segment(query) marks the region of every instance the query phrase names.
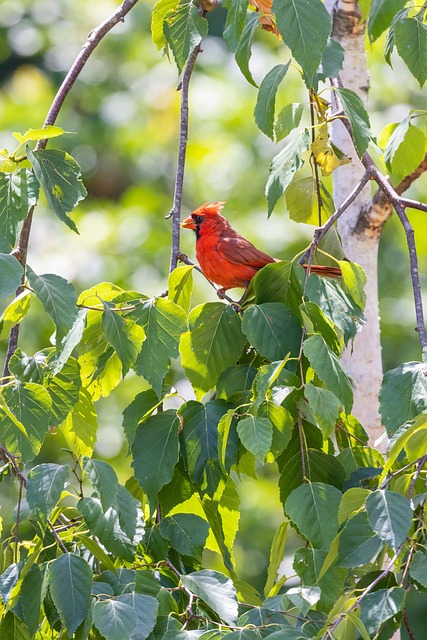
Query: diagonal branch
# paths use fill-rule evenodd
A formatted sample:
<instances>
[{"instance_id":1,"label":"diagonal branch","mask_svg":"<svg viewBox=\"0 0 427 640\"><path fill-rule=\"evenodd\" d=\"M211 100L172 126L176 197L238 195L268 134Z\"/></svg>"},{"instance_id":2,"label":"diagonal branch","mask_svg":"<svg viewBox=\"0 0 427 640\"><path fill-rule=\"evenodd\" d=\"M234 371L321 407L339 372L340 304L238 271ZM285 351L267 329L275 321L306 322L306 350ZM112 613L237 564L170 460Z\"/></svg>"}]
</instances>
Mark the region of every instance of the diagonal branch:
<instances>
[{"instance_id":1,"label":"diagonal branch","mask_svg":"<svg viewBox=\"0 0 427 640\"><path fill-rule=\"evenodd\" d=\"M170 267L170 272L176 268L178 262L180 250L180 218L182 199L183 186L186 152L188 139L189 121L189 112L188 101L189 85L191 77L198 54L202 51L199 43L190 54L184 69L182 80L180 84L181 94L180 127L180 133L176 176L173 203L172 209L166 218L172 218L172 245Z\"/></svg>"},{"instance_id":2,"label":"diagonal branch","mask_svg":"<svg viewBox=\"0 0 427 640\"><path fill-rule=\"evenodd\" d=\"M107 33L120 22L124 22L124 18L139 0L124 0L120 6L101 24L90 32L86 42L80 51L58 90L55 96L42 127L54 124L67 96L92 53ZM18 245L13 254L25 269L27 258L29 240L35 206L30 209L19 236ZM17 348L20 324L17 324L11 329L3 376L8 376L10 359ZM36 146L36 150L46 149L47 139L39 141ZM23 290L18 288L17 295ZM24 282L25 272L22 281Z\"/></svg>"}]
</instances>

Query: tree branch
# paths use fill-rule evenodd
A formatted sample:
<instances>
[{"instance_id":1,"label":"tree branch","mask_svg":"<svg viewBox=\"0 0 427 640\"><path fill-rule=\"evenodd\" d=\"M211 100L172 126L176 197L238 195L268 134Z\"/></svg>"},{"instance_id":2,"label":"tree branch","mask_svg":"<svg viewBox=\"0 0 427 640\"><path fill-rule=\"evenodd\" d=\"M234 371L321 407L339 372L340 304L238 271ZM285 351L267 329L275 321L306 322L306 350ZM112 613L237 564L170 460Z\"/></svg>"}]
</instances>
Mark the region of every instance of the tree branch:
<instances>
[{"instance_id":1,"label":"tree branch","mask_svg":"<svg viewBox=\"0 0 427 640\"><path fill-rule=\"evenodd\" d=\"M190 54L185 67L180 85L181 93L180 128L180 133L176 176L173 203L172 209L166 218L172 218L172 246L170 266L170 272L176 268L180 251L180 220L185 162L188 138L189 118L188 97L189 85L191 77L198 54L202 51L199 43Z\"/></svg>"},{"instance_id":2,"label":"tree branch","mask_svg":"<svg viewBox=\"0 0 427 640\"><path fill-rule=\"evenodd\" d=\"M139 0L124 0L120 6L103 22L93 30L89 34L86 42L77 56L55 96L42 127L54 124L67 96L90 56L103 38L118 22L123 22L126 15ZM21 231L17 248L12 252L24 268L24 274L22 280L22 285L24 282L29 240L35 206L30 209ZM17 348L20 324L16 324L11 330L9 336L9 341L3 376L8 376L10 359ZM48 140L39 140L36 146L36 150L45 150ZM21 294L22 288L17 289L16 295Z\"/></svg>"}]
</instances>

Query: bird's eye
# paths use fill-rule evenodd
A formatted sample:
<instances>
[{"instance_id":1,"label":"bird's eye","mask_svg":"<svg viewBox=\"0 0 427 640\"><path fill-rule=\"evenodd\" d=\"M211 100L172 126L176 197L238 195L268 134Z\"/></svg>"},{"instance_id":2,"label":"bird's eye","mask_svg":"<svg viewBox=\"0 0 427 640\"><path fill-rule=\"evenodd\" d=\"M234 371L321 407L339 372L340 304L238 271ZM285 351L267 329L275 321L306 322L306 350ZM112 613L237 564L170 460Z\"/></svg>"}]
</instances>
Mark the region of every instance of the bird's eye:
<instances>
[{"instance_id":1,"label":"bird's eye","mask_svg":"<svg viewBox=\"0 0 427 640\"><path fill-rule=\"evenodd\" d=\"M192 217L194 221L196 224L200 224L202 222L203 218L202 216L193 214Z\"/></svg>"}]
</instances>

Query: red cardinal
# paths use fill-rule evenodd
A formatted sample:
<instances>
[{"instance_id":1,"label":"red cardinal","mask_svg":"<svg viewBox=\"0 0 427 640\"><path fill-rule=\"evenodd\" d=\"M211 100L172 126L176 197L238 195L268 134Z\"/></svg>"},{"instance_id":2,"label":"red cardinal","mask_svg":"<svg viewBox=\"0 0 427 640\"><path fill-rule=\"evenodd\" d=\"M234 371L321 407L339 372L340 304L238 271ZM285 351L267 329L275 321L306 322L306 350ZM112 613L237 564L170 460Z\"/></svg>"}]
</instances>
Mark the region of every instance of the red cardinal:
<instances>
[{"instance_id":1,"label":"red cardinal","mask_svg":"<svg viewBox=\"0 0 427 640\"><path fill-rule=\"evenodd\" d=\"M217 293L224 294L227 289L237 287L246 289L254 275L267 264L277 262L274 258L259 250L250 242L234 230L226 219L219 213L223 208L224 202L210 202L200 206L182 223L182 227L194 230L196 234L196 256L200 266L206 278L221 286ZM335 267L312 265L311 271L320 275L337 278L341 276L341 270Z\"/></svg>"}]
</instances>

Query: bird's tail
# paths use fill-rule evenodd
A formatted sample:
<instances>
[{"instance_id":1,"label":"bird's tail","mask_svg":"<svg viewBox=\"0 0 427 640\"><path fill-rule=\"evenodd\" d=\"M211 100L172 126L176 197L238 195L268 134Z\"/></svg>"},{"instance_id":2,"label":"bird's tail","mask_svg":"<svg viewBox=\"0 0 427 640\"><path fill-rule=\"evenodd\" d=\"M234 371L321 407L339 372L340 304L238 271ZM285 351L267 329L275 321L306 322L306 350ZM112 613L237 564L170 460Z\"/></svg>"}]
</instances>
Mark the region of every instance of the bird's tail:
<instances>
[{"instance_id":1,"label":"bird's tail","mask_svg":"<svg viewBox=\"0 0 427 640\"><path fill-rule=\"evenodd\" d=\"M310 271L320 276L334 278L340 278L342 275L341 269L338 267L319 265L311 265ZM308 266L305 264L301 266L303 266L306 271Z\"/></svg>"}]
</instances>

